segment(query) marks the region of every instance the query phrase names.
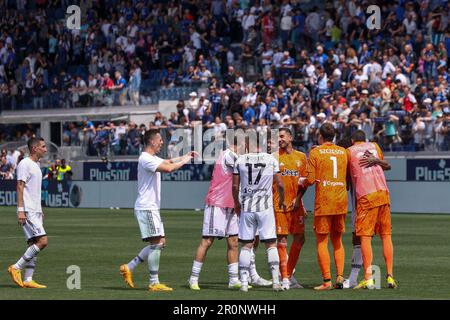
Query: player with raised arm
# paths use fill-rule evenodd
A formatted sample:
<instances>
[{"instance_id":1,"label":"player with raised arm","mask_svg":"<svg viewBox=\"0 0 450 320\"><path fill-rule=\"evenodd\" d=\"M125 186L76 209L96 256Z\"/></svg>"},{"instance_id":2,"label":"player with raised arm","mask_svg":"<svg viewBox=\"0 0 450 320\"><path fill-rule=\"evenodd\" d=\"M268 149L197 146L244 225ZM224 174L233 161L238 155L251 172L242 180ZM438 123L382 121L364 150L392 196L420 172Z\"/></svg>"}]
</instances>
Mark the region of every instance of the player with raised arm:
<instances>
[{"instance_id":1,"label":"player with raised arm","mask_svg":"<svg viewBox=\"0 0 450 320\"><path fill-rule=\"evenodd\" d=\"M120 266L120 272L129 287L134 288L132 273L138 264L147 260L148 262L150 277L149 291L172 291L173 289L159 282L159 276L158 278L161 251L165 246L166 242L163 224L160 215L161 183L161 172L169 173L179 169L185 164L189 163L198 154L195 152L190 152L184 156L168 160L161 159L157 155L164 144L158 129L151 129L146 132L144 136L145 149L140 156L138 162L138 196L135 203L134 212L139 225L142 240L150 244L143 248L137 256L128 263Z\"/></svg>"},{"instance_id":2,"label":"player with raised arm","mask_svg":"<svg viewBox=\"0 0 450 320\"><path fill-rule=\"evenodd\" d=\"M371 244L372 238L376 233L381 236L383 251L387 272L386 280L389 288L397 289L397 284L393 277L393 247L391 235L392 234L389 192L384 174L384 170L390 170L390 165L384 159L383 153L376 143L366 142L366 137L363 131L359 130L352 134L352 140L353 146L347 149L347 153L349 166L349 170L356 199L356 212L355 227L356 237L360 238L363 263L365 272L364 279L354 289L374 289L375 285L372 275L372 262L373 256Z\"/></svg>"},{"instance_id":3,"label":"player with raised arm","mask_svg":"<svg viewBox=\"0 0 450 320\"><path fill-rule=\"evenodd\" d=\"M320 146L311 150L308 162L308 174L304 184L309 185L315 184L314 226L314 230L316 235L318 260L322 274L323 281L322 285L315 287L314 290L329 290L333 288L331 280L330 261L330 256L328 250L328 239L330 236L334 251L334 259L337 273L335 287L337 289L342 289L344 280L343 276L345 259L345 253L342 241L342 235L345 231L345 218L348 207L347 184L347 160L346 149L338 146L333 143L335 135L335 129L331 123L324 123L319 130L319 138Z\"/></svg>"},{"instance_id":4,"label":"player with raised arm","mask_svg":"<svg viewBox=\"0 0 450 320\"><path fill-rule=\"evenodd\" d=\"M208 251L214 242L216 238L220 239L225 237L227 240L227 255L229 282L228 287L232 289L238 289L242 286L239 280L238 261L238 243L239 219L237 215L234 211L234 202L232 194L232 179L234 166L239 153L238 138L234 135L227 135L228 140L232 138L234 141L227 141L228 147L225 151L221 152L215 164L209 189L206 196L202 235L202 239L198 247L194 259L189 284L190 289L195 290L200 290L198 283L201 270ZM253 282L255 285L266 286L272 283L258 276Z\"/></svg>"},{"instance_id":5,"label":"player with raised arm","mask_svg":"<svg viewBox=\"0 0 450 320\"><path fill-rule=\"evenodd\" d=\"M298 178L307 176L307 159L304 153L294 150L292 145L293 137L292 133L289 128L280 128L278 137L279 147L279 151L274 154L275 158L279 161L281 175L284 188L285 200L287 207L285 212L276 206L274 207L276 224L277 240L277 247L280 260L280 270L282 278L282 286L285 291L291 288L302 288L292 274L297 263L300 252L305 240L304 229L305 229L304 220L306 213L301 199L306 189L298 184ZM287 247L288 243L287 239L289 234L293 235L293 240L288 257L287 253ZM278 195L276 183L273 188L274 203L278 203Z\"/></svg>"},{"instance_id":6,"label":"player with raised arm","mask_svg":"<svg viewBox=\"0 0 450 320\"><path fill-rule=\"evenodd\" d=\"M241 291L247 292L249 287L250 266L253 246L256 232L259 231L259 237L261 242L265 243L269 267L271 271L272 279L272 286L275 291L282 290L279 278L279 258L276 246L276 235L275 218L273 208L273 195L272 191L273 179L275 178L279 196L279 206L284 208L284 191L278 162L273 155L261 152L258 145L258 139L256 139L257 147L256 152L252 152L239 156L234 169L233 184L232 188L235 207L235 212L240 215L239 228L239 240L242 244L239 259L239 263L241 286ZM241 193L239 196L239 189Z\"/></svg>"},{"instance_id":7,"label":"player with raised arm","mask_svg":"<svg viewBox=\"0 0 450 320\"><path fill-rule=\"evenodd\" d=\"M34 137L29 139L27 143L30 154L28 158L23 159L17 166L17 210L18 222L22 227L28 244L28 248L23 255L15 264L10 266L8 269L13 281L19 286L25 288L45 288L47 287L36 282L32 279L36 266L38 253L48 246L48 238L43 225L44 215L41 205L41 196L42 174L40 167L40 159L47 153L47 148L44 139ZM23 282L21 273L24 269L24 280Z\"/></svg>"}]
</instances>

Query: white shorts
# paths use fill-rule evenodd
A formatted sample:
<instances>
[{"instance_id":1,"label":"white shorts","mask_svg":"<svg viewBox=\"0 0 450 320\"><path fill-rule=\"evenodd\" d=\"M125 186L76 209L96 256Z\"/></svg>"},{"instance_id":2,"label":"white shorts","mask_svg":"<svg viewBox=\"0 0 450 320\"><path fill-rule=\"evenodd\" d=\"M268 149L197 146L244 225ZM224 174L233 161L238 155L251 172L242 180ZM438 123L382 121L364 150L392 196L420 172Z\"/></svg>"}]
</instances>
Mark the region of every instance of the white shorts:
<instances>
[{"instance_id":1,"label":"white shorts","mask_svg":"<svg viewBox=\"0 0 450 320\"><path fill-rule=\"evenodd\" d=\"M24 225L22 226L24 231L25 235L27 241L38 237L45 236L46 232L43 226L43 213L41 212L25 212L26 217L26 221Z\"/></svg>"},{"instance_id":2,"label":"white shorts","mask_svg":"<svg viewBox=\"0 0 450 320\"><path fill-rule=\"evenodd\" d=\"M237 236L239 232L239 218L234 212L234 208L224 208L213 206L205 205L202 235L204 237L216 237L220 238L232 236Z\"/></svg>"},{"instance_id":3,"label":"white shorts","mask_svg":"<svg viewBox=\"0 0 450 320\"><path fill-rule=\"evenodd\" d=\"M165 237L163 223L161 219L159 210L134 210L135 216L138 222L141 234L141 238L144 240L149 238L158 237Z\"/></svg>"},{"instance_id":4,"label":"white shorts","mask_svg":"<svg viewBox=\"0 0 450 320\"><path fill-rule=\"evenodd\" d=\"M276 239L276 230L275 217L274 213L273 208L268 208L267 210L260 212L241 212L240 220L239 225L239 240L249 241L254 240L255 236L259 232L259 237L261 241Z\"/></svg>"}]
</instances>

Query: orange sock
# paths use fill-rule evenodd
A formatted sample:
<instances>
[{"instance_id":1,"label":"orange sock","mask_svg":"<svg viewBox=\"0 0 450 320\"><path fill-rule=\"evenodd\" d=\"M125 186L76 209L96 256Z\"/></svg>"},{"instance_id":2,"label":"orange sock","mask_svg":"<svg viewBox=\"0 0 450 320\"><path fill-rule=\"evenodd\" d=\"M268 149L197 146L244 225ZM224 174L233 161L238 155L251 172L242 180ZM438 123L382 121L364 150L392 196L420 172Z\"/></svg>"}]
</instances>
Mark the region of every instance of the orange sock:
<instances>
[{"instance_id":1,"label":"orange sock","mask_svg":"<svg viewBox=\"0 0 450 320\"><path fill-rule=\"evenodd\" d=\"M302 244L301 242L293 241L290 248L288 261L287 262L287 269L288 277L290 278L296 265L297 264L299 255L302 248Z\"/></svg>"},{"instance_id":2,"label":"orange sock","mask_svg":"<svg viewBox=\"0 0 450 320\"><path fill-rule=\"evenodd\" d=\"M372 268L371 268L373 256L371 243L372 239L372 237L368 236L362 236L360 237L361 241L361 251L363 260L364 272L364 277L366 281L372 277Z\"/></svg>"},{"instance_id":3,"label":"orange sock","mask_svg":"<svg viewBox=\"0 0 450 320\"><path fill-rule=\"evenodd\" d=\"M386 265L387 274L391 275L393 278L393 248L392 239L391 235L381 235L382 244L383 248L383 252Z\"/></svg>"},{"instance_id":4,"label":"orange sock","mask_svg":"<svg viewBox=\"0 0 450 320\"><path fill-rule=\"evenodd\" d=\"M280 260L280 271L282 278L282 279L287 278L288 278L287 267L287 243L283 242L278 242L277 245L278 252Z\"/></svg>"},{"instance_id":5,"label":"orange sock","mask_svg":"<svg viewBox=\"0 0 450 320\"><path fill-rule=\"evenodd\" d=\"M320 234L316 233L317 249L318 261L322 274L323 280L326 281L324 280L330 281L331 279L330 264L330 258L328 250L328 234Z\"/></svg>"},{"instance_id":6,"label":"orange sock","mask_svg":"<svg viewBox=\"0 0 450 320\"><path fill-rule=\"evenodd\" d=\"M344 272L345 256L345 251L344 247L342 243L342 233L337 233L333 232L332 234L331 232L331 240L333 245L334 253L334 257L336 268L337 276L343 276Z\"/></svg>"}]
</instances>

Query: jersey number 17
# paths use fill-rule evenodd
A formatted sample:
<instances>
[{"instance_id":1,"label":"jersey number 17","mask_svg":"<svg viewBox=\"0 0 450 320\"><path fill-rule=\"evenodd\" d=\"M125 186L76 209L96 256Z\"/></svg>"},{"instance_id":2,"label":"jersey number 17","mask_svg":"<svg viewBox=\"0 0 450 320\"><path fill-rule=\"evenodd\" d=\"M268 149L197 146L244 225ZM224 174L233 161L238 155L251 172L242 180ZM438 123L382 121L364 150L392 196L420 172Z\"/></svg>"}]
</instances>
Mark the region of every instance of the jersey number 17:
<instances>
[{"instance_id":1,"label":"jersey number 17","mask_svg":"<svg viewBox=\"0 0 450 320\"><path fill-rule=\"evenodd\" d=\"M246 163L246 166L248 170L248 185L258 185L265 167L266 167L266 164L262 163L256 163L254 164ZM260 168L259 169L258 173L254 182L253 181L253 168L256 169Z\"/></svg>"}]
</instances>

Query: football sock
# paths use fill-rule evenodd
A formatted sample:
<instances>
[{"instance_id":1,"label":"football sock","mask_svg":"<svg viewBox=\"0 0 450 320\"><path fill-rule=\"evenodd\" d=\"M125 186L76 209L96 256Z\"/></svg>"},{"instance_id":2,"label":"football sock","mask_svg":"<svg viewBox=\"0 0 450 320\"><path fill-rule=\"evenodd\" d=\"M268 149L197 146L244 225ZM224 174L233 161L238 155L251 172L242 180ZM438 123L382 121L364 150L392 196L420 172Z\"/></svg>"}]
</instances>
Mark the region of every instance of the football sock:
<instances>
[{"instance_id":1,"label":"football sock","mask_svg":"<svg viewBox=\"0 0 450 320\"><path fill-rule=\"evenodd\" d=\"M35 244L34 244L30 246L29 246L23 255L16 263L14 266L16 269L20 269L21 270L36 256L37 256L40 251L39 247Z\"/></svg>"},{"instance_id":2,"label":"football sock","mask_svg":"<svg viewBox=\"0 0 450 320\"><path fill-rule=\"evenodd\" d=\"M372 237L368 236L361 236L361 249L363 261L364 271L364 279L367 280L372 278L372 268L371 268L373 256L372 251L371 240L372 242Z\"/></svg>"},{"instance_id":3,"label":"football sock","mask_svg":"<svg viewBox=\"0 0 450 320\"><path fill-rule=\"evenodd\" d=\"M330 264L330 256L328 250L328 235L326 234L320 234L316 233L317 248L317 252L318 262L321 270L322 276L324 280L328 280L331 279Z\"/></svg>"},{"instance_id":4,"label":"football sock","mask_svg":"<svg viewBox=\"0 0 450 320\"><path fill-rule=\"evenodd\" d=\"M272 277L272 281L275 285L280 283L279 277L280 269L280 259L278 253L278 251L276 247L271 247L267 249L267 253L269 269L270 269Z\"/></svg>"},{"instance_id":5,"label":"football sock","mask_svg":"<svg viewBox=\"0 0 450 320\"><path fill-rule=\"evenodd\" d=\"M139 253L139 254L128 263L128 268L129 266L130 271L134 271L135 268L141 263L148 260L148 255L150 250L150 246L145 246Z\"/></svg>"},{"instance_id":6,"label":"football sock","mask_svg":"<svg viewBox=\"0 0 450 320\"><path fill-rule=\"evenodd\" d=\"M334 250L334 257L336 269L337 276L343 276L345 260L345 251L344 247L342 243L342 233L331 233L331 239Z\"/></svg>"},{"instance_id":7,"label":"football sock","mask_svg":"<svg viewBox=\"0 0 450 320\"><path fill-rule=\"evenodd\" d=\"M384 259L385 259L386 267L387 274L391 275L393 278L393 266L394 252L391 235L382 235L381 237L383 249Z\"/></svg>"},{"instance_id":8,"label":"football sock","mask_svg":"<svg viewBox=\"0 0 450 320\"><path fill-rule=\"evenodd\" d=\"M239 263L233 263L228 265L228 269L229 281L231 283L237 283L239 280Z\"/></svg>"},{"instance_id":9,"label":"football sock","mask_svg":"<svg viewBox=\"0 0 450 320\"><path fill-rule=\"evenodd\" d=\"M26 264L24 272L24 281L26 282L31 281L35 270L37 259L38 258L34 257Z\"/></svg>"},{"instance_id":10,"label":"football sock","mask_svg":"<svg viewBox=\"0 0 450 320\"><path fill-rule=\"evenodd\" d=\"M242 285L248 285L249 273L250 269L252 252L250 248L242 247L240 252L239 259L239 270L240 278Z\"/></svg>"},{"instance_id":11,"label":"football sock","mask_svg":"<svg viewBox=\"0 0 450 320\"><path fill-rule=\"evenodd\" d=\"M351 272L349 278L349 282L353 284L357 282L357 280L362 264L361 246L359 245L355 245L353 246L352 267Z\"/></svg>"},{"instance_id":12,"label":"football sock","mask_svg":"<svg viewBox=\"0 0 450 320\"><path fill-rule=\"evenodd\" d=\"M194 259L193 263L190 280L191 283L197 283L199 278L200 273L202 268L203 263L195 260Z\"/></svg>"},{"instance_id":13,"label":"football sock","mask_svg":"<svg viewBox=\"0 0 450 320\"><path fill-rule=\"evenodd\" d=\"M287 243L283 242L278 242L277 245L277 249L279 257L279 267L281 274L282 279L290 278L288 277L287 264Z\"/></svg>"},{"instance_id":14,"label":"football sock","mask_svg":"<svg viewBox=\"0 0 450 320\"><path fill-rule=\"evenodd\" d=\"M148 256L148 261L150 277L150 285L157 284L159 283L159 279L158 275L159 269L160 258L162 246L159 244L155 244L157 245L151 245L149 246L150 248Z\"/></svg>"},{"instance_id":15,"label":"football sock","mask_svg":"<svg viewBox=\"0 0 450 320\"><path fill-rule=\"evenodd\" d=\"M253 249L255 248L251 249L251 255L250 272L250 276L252 281L255 282L260 278L259 274L257 273L255 259L256 261L256 254L255 256L256 250L257 249Z\"/></svg>"},{"instance_id":16,"label":"football sock","mask_svg":"<svg viewBox=\"0 0 450 320\"><path fill-rule=\"evenodd\" d=\"M289 279L291 277L296 265L297 264L299 255L302 248L302 244L301 242L293 241L290 248L288 261L287 262L287 271Z\"/></svg>"}]
</instances>

